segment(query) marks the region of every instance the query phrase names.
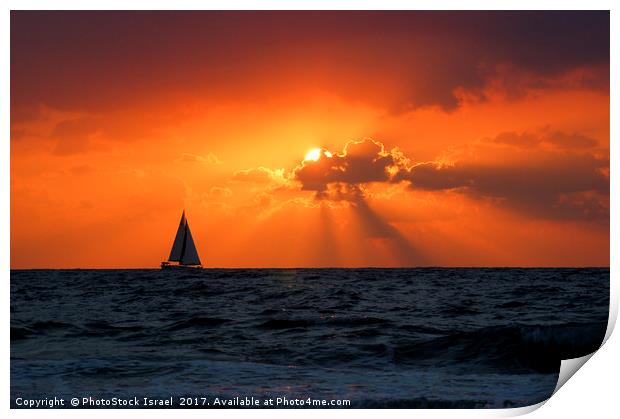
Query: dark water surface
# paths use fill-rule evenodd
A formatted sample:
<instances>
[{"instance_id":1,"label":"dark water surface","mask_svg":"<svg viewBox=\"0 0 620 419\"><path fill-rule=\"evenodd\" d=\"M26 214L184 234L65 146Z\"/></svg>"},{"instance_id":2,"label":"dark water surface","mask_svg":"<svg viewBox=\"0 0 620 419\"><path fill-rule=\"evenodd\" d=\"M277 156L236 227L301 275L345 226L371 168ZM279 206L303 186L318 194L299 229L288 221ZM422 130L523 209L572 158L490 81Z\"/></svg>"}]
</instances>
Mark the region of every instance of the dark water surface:
<instances>
[{"instance_id":1,"label":"dark water surface","mask_svg":"<svg viewBox=\"0 0 620 419\"><path fill-rule=\"evenodd\" d=\"M547 399L555 387L561 359L582 356L595 350L601 344L607 324L609 297L609 269L424 269L209 269L187 272L151 270L47 270L11 271L11 403L15 407L15 398L76 397L159 397L182 396L227 397L349 399L353 407L496 407L529 405Z\"/></svg>"}]
</instances>

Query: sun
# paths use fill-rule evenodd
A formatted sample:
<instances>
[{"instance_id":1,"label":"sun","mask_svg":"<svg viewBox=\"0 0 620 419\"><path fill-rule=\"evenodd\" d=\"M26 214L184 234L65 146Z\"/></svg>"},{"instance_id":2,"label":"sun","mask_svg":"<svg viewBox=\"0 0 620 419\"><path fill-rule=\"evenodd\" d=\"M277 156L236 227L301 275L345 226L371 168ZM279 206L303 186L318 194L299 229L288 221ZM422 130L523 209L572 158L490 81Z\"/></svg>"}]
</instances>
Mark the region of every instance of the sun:
<instances>
[{"instance_id":1,"label":"sun","mask_svg":"<svg viewBox=\"0 0 620 419\"><path fill-rule=\"evenodd\" d=\"M306 153L304 161L318 161L321 156L321 149L319 148L313 148Z\"/></svg>"}]
</instances>

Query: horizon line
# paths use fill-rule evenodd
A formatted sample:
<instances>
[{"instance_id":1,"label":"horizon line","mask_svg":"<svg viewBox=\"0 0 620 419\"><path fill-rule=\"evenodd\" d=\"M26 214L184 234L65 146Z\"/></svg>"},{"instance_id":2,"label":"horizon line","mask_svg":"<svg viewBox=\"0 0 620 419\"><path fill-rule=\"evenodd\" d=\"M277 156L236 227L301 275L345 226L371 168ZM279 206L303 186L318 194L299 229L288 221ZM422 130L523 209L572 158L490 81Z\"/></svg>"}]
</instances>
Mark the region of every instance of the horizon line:
<instances>
[{"instance_id":1,"label":"horizon line","mask_svg":"<svg viewBox=\"0 0 620 419\"><path fill-rule=\"evenodd\" d=\"M583 266L579 265L567 266L552 266L548 265L536 266L533 265L529 266L510 265L484 266L480 265L462 266L425 265L423 266L392 266L388 267L376 266L351 266L347 267L339 266L323 266L317 267L308 266L286 267L277 266L273 267L212 267L192 268L198 270L240 270L244 269L251 270L267 270L274 269L283 270L306 269L606 269L610 269L610 265L595 265ZM161 270L161 267L73 267L49 268L46 267L42 268L10 268L10 271L27 270Z\"/></svg>"}]
</instances>

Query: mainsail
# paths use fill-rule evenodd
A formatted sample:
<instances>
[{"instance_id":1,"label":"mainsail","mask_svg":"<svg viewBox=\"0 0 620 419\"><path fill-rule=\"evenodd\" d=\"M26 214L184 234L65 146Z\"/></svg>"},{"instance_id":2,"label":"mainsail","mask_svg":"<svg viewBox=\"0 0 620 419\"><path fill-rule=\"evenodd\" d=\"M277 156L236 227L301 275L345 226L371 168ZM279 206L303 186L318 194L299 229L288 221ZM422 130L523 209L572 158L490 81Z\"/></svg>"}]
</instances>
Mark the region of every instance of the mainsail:
<instances>
[{"instance_id":1,"label":"mainsail","mask_svg":"<svg viewBox=\"0 0 620 419\"><path fill-rule=\"evenodd\" d=\"M191 233L184 210L179 225L168 260L178 262L182 265L200 265L201 263Z\"/></svg>"},{"instance_id":2,"label":"mainsail","mask_svg":"<svg viewBox=\"0 0 620 419\"><path fill-rule=\"evenodd\" d=\"M185 212L183 211L179 226L173 244L168 260L173 261L180 262L181 258L183 244L185 240L185 227L187 223L186 219Z\"/></svg>"},{"instance_id":3,"label":"mainsail","mask_svg":"<svg viewBox=\"0 0 620 419\"><path fill-rule=\"evenodd\" d=\"M185 243L184 250L181 255L181 259L180 263L183 265L200 265L201 263L192 236L188 223L186 221L186 228Z\"/></svg>"}]
</instances>

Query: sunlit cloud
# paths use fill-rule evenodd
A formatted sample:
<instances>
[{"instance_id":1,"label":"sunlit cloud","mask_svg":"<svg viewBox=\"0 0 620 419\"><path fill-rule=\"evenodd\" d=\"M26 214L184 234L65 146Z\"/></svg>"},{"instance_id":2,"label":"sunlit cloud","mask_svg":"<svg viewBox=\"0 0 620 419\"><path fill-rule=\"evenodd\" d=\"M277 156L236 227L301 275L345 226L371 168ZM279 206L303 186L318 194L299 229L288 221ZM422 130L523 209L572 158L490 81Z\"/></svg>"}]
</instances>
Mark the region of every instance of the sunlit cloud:
<instances>
[{"instance_id":1,"label":"sunlit cloud","mask_svg":"<svg viewBox=\"0 0 620 419\"><path fill-rule=\"evenodd\" d=\"M181 153L183 154L174 161L179 162L194 162L208 164L222 164L222 162L214 153L209 153L205 156L188 153Z\"/></svg>"},{"instance_id":2,"label":"sunlit cloud","mask_svg":"<svg viewBox=\"0 0 620 419\"><path fill-rule=\"evenodd\" d=\"M266 183L272 183L281 184L286 182L285 171L284 169L277 169L273 170L262 166L260 167L235 171L232 177L233 181L263 184Z\"/></svg>"},{"instance_id":3,"label":"sunlit cloud","mask_svg":"<svg viewBox=\"0 0 620 419\"><path fill-rule=\"evenodd\" d=\"M208 196L212 198L227 198L232 196L233 194L232 190L230 188L214 186L215 187L211 187L209 191Z\"/></svg>"},{"instance_id":4,"label":"sunlit cloud","mask_svg":"<svg viewBox=\"0 0 620 419\"><path fill-rule=\"evenodd\" d=\"M567 134L559 131L549 131L541 133L523 133L505 132L475 147L484 147L486 143L510 147L518 147L524 150L521 161L490 162L473 159L463 156L451 163L439 161L412 163L411 159L395 148L388 152L382 142L371 139L347 142L341 153L335 153L332 158L305 160L293 171L294 179L300 182L302 190L313 190L317 199L340 200L358 202L366 197L365 191L369 184L389 184L407 183L411 190L439 191L450 190L477 199L494 199L499 206L541 217L597 219L603 221L608 219L608 209L609 177L604 173L609 164L608 160L582 151L596 146L597 141L578 133ZM550 150L531 150L545 145L552 146ZM574 203L570 196L579 196Z\"/></svg>"}]
</instances>

